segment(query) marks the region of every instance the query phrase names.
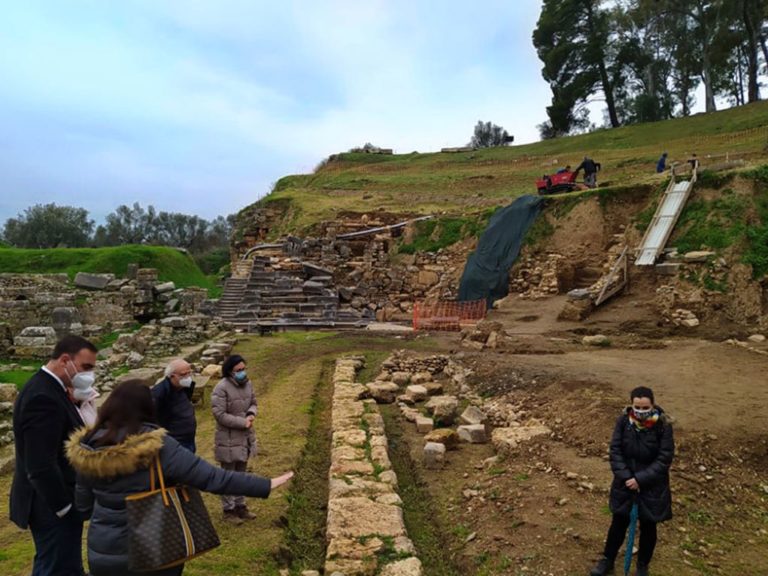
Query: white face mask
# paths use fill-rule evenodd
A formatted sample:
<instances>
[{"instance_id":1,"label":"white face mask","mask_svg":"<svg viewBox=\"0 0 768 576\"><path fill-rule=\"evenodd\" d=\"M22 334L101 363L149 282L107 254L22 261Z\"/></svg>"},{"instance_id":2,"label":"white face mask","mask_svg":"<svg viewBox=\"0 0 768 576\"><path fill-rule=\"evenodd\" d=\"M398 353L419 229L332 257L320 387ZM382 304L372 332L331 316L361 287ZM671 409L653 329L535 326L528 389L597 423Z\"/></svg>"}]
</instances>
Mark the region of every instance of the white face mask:
<instances>
[{"instance_id":1,"label":"white face mask","mask_svg":"<svg viewBox=\"0 0 768 576\"><path fill-rule=\"evenodd\" d=\"M93 371L78 372L73 362L70 362L75 372L74 376L70 376L71 384L74 389L79 390L83 390L88 388L92 388L95 381L95 375ZM69 375L68 370L67 373Z\"/></svg>"},{"instance_id":2,"label":"white face mask","mask_svg":"<svg viewBox=\"0 0 768 576\"><path fill-rule=\"evenodd\" d=\"M180 378L179 381L179 385L184 388L189 388L192 386L193 380L191 376L186 376L188 377Z\"/></svg>"},{"instance_id":3,"label":"white face mask","mask_svg":"<svg viewBox=\"0 0 768 576\"><path fill-rule=\"evenodd\" d=\"M89 387L85 389L77 389L77 388L73 390L73 397L76 401L80 402L87 401L93 395L94 389Z\"/></svg>"}]
</instances>

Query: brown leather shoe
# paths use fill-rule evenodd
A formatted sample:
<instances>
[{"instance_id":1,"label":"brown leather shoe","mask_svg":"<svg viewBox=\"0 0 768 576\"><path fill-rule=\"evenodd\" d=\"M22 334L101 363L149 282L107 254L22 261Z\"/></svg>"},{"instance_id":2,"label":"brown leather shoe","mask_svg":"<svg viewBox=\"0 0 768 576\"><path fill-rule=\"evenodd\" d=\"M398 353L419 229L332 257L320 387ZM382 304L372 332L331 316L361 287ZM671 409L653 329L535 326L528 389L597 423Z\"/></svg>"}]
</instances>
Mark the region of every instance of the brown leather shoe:
<instances>
[{"instance_id":1,"label":"brown leather shoe","mask_svg":"<svg viewBox=\"0 0 768 576\"><path fill-rule=\"evenodd\" d=\"M238 508L233 510L223 510L223 516L224 520L237 525L242 524L243 520L239 513Z\"/></svg>"},{"instance_id":2,"label":"brown leather shoe","mask_svg":"<svg viewBox=\"0 0 768 576\"><path fill-rule=\"evenodd\" d=\"M236 508L234 512L237 516L239 518L243 520L254 520L257 516L249 511L246 506Z\"/></svg>"}]
</instances>

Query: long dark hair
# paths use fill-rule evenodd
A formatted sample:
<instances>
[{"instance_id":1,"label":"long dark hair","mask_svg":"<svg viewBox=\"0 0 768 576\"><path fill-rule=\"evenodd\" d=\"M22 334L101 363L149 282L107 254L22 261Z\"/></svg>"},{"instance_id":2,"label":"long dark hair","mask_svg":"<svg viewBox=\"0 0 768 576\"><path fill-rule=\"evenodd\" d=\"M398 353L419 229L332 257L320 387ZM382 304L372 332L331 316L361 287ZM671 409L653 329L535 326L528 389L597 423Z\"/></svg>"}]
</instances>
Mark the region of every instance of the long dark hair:
<instances>
[{"instance_id":1,"label":"long dark hair","mask_svg":"<svg viewBox=\"0 0 768 576\"><path fill-rule=\"evenodd\" d=\"M89 439L98 431L105 430L106 432L94 441L94 446L100 446L114 444L126 436L138 433L144 423L156 423L156 412L150 389L142 380L134 379L125 382L117 386L98 410L98 415L93 431L89 435Z\"/></svg>"}]
</instances>

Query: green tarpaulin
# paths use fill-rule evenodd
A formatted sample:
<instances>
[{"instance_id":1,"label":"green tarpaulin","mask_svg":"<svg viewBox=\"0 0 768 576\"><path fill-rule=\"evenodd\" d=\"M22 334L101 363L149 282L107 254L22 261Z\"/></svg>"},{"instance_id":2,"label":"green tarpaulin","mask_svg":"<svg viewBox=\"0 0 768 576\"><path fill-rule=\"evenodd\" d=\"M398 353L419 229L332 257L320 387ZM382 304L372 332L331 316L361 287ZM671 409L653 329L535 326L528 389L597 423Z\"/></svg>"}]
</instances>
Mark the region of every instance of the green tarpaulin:
<instances>
[{"instance_id":1,"label":"green tarpaulin","mask_svg":"<svg viewBox=\"0 0 768 576\"><path fill-rule=\"evenodd\" d=\"M497 211L491 218L488 226L480 238L476 251L469 256L461 279L458 300L467 301L486 299L489 309L493 302L507 295L509 287L509 270L519 254L526 233L540 212L545 199L537 196L526 195L516 199L511 205Z\"/></svg>"}]
</instances>

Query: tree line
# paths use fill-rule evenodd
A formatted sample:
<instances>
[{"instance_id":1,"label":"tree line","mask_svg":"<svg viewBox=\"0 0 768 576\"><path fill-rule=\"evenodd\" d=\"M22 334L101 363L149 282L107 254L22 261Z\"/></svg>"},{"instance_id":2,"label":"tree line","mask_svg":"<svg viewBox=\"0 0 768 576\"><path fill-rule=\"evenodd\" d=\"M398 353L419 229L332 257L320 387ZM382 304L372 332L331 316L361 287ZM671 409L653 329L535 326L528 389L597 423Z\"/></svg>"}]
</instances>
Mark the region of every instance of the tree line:
<instances>
[{"instance_id":1,"label":"tree line","mask_svg":"<svg viewBox=\"0 0 768 576\"><path fill-rule=\"evenodd\" d=\"M26 209L15 217L7 219L2 229L2 240L10 246L22 248L91 247L119 246L126 244L162 245L183 248L200 258L199 263L210 262L211 266L228 261L228 246L236 215L218 216L212 220L207 220L194 215L172 212L158 211L150 204L145 210L138 202L131 206L121 205L106 217L104 224L96 226L86 209L72 206L62 206L51 203L35 205Z\"/></svg>"},{"instance_id":2,"label":"tree line","mask_svg":"<svg viewBox=\"0 0 768 576\"><path fill-rule=\"evenodd\" d=\"M550 138L591 128L586 105L594 98L603 97L606 107L605 124L610 127L690 115L696 90L703 84L706 112L716 111L716 98L725 99L732 107L754 102L760 99L760 76L765 74L768 58L766 20L768 0L544 0L541 13L533 35L533 43L544 66L541 72L552 90L552 103L547 108L548 120L539 126L541 138Z\"/></svg>"}]
</instances>

